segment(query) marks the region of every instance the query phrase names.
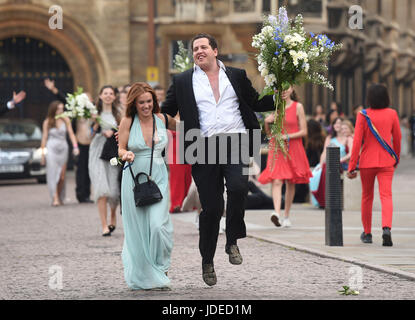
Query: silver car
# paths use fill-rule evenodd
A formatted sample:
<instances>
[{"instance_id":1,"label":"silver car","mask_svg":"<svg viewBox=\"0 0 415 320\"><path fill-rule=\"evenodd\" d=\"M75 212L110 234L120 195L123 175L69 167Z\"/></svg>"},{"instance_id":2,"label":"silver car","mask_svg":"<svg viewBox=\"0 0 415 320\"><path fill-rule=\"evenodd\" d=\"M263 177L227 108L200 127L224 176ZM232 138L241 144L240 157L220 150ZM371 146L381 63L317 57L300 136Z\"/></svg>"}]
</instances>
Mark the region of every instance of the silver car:
<instances>
[{"instance_id":1,"label":"silver car","mask_svg":"<svg viewBox=\"0 0 415 320\"><path fill-rule=\"evenodd\" d=\"M35 178L40 183L46 183L46 168L40 164L41 158L41 144L42 132L38 125L33 120L11 119L0 119L0 179L20 179Z\"/></svg>"}]
</instances>

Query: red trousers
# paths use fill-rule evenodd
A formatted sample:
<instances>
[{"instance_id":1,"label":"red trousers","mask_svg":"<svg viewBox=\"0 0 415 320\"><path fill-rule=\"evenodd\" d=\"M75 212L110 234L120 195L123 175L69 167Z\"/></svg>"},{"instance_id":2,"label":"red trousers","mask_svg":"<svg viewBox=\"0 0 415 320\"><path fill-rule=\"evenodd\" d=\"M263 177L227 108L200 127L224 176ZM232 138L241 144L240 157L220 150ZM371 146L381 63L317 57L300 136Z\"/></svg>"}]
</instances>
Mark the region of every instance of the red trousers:
<instances>
[{"instance_id":1,"label":"red trousers","mask_svg":"<svg viewBox=\"0 0 415 320\"><path fill-rule=\"evenodd\" d=\"M360 168L360 174L362 185L362 195L361 210L363 227L366 234L371 233L372 221L372 211L374 195L374 185L375 179L377 176L382 210L382 227L387 227L392 228L392 216L393 212L392 193L392 182L394 171L394 167L385 167L381 168Z\"/></svg>"},{"instance_id":2,"label":"red trousers","mask_svg":"<svg viewBox=\"0 0 415 320\"><path fill-rule=\"evenodd\" d=\"M176 207L181 208L184 200L188 193L192 180L191 169L192 171L191 165L183 164L170 164L170 182L169 180L170 188L170 198L171 200L170 213L172 213Z\"/></svg>"}]
</instances>

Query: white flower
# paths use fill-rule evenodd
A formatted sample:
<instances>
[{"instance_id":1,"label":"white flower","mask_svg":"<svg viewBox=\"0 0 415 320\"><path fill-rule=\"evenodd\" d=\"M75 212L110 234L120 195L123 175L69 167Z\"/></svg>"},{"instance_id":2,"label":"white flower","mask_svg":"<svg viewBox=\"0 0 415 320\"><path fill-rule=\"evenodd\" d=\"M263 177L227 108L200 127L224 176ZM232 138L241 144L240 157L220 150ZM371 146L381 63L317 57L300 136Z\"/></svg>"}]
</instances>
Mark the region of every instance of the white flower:
<instances>
[{"instance_id":1,"label":"white flower","mask_svg":"<svg viewBox=\"0 0 415 320\"><path fill-rule=\"evenodd\" d=\"M261 72L261 76L265 77L266 76L270 73L269 72L268 70L269 69L263 68Z\"/></svg>"},{"instance_id":2,"label":"white flower","mask_svg":"<svg viewBox=\"0 0 415 320\"><path fill-rule=\"evenodd\" d=\"M117 166L118 164L118 160L115 156L114 158L110 159L110 165L113 166Z\"/></svg>"},{"instance_id":3,"label":"white flower","mask_svg":"<svg viewBox=\"0 0 415 320\"><path fill-rule=\"evenodd\" d=\"M90 101L88 97L84 92L83 94L81 94L76 97L76 101L79 106L84 107L89 103L87 102L91 102Z\"/></svg>"},{"instance_id":4,"label":"white flower","mask_svg":"<svg viewBox=\"0 0 415 320\"><path fill-rule=\"evenodd\" d=\"M274 28L270 26L266 26L262 29L261 34L263 36L267 36L265 37L273 36L274 32Z\"/></svg>"},{"instance_id":5,"label":"white flower","mask_svg":"<svg viewBox=\"0 0 415 320\"><path fill-rule=\"evenodd\" d=\"M267 87L274 87L274 83L276 82L276 78L274 74L269 74L265 76L264 79L265 82Z\"/></svg>"}]
</instances>

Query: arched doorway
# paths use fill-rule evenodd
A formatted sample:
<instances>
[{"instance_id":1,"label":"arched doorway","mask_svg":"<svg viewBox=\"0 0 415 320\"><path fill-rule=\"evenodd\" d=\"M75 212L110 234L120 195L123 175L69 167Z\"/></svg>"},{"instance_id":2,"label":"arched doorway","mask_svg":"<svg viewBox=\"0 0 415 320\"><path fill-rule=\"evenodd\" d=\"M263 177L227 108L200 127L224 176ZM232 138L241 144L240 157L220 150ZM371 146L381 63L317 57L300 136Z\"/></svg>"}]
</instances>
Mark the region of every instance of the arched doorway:
<instances>
[{"instance_id":1,"label":"arched doorway","mask_svg":"<svg viewBox=\"0 0 415 320\"><path fill-rule=\"evenodd\" d=\"M29 41L34 46L43 42L43 49L48 48L47 61L33 54L33 50L26 53L36 59L41 73L36 83L43 86L43 79L49 76L56 79L56 86L64 92L73 92L79 86L95 97L100 87L108 82L109 75L111 70L107 55L99 39L80 21L68 14L65 13L64 28L55 30L50 29L47 22L50 18L47 7L28 3L8 3L0 6L0 41L6 42L15 37L16 41L21 38L25 41ZM68 72L60 79L58 71L55 78L51 74L42 75L49 70L44 70L52 60L56 68L62 68L69 71L72 78L72 87L69 86ZM41 117L39 110L33 110L36 119L46 117L45 111ZM11 93L7 91L6 96L0 96L0 103L9 98ZM32 100L32 96L28 94L24 103L28 104ZM47 89L43 87L42 91L33 94L48 94ZM27 109L25 104L24 117L31 117ZM59 82L66 78L66 83ZM15 82L19 79L19 74L16 74L17 78ZM53 95L48 97L54 98Z\"/></svg>"},{"instance_id":2,"label":"arched doorway","mask_svg":"<svg viewBox=\"0 0 415 320\"><path fill-rule=\"evenodd\" d=\"M44 79L49 78L55 80L55 84L58 89L65 93L73 91L74 83L73 76L67 63L58 51L53 47L41 40L30 37L11 37L0 41L0 97L10 99L13 91L18 91L23 90L27 92L27 97L18 108L8 113L8 117L21 118L30 118L36 120L40 125L47 113L48 104L55 99L54 95L44 86Z\"/></svg>"}]
</instances>

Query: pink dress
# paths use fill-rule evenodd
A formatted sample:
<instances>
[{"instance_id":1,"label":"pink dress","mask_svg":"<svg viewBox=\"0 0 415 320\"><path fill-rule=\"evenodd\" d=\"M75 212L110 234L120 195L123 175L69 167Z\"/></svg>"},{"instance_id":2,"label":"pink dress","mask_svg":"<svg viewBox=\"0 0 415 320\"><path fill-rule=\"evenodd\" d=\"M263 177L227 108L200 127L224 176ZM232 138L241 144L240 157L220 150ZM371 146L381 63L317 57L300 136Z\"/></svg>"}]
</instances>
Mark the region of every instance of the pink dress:
<instances>
[{"instance_id":1,"label":"pink dress","mask_svg":"<svg viewBox=\"0 0 415 320\"><path fill-rule=\"evenodd\" d=\"M290 139L286 145L288 150L288 155L285 157L281 150L277 151L276 156L274 153L275 137L270 142L266 169L261 174L258 180L261 184L266 184L270 183L274 180L286 180L291 183L296 184L309 184L309 179L312 175L304 147L302 142L302 138ZM293 102L286 110L284 122L284 133L287 134L294 133L299 131L299 126L297 116L297 102Z\"/></svg>"}]
</instances>

